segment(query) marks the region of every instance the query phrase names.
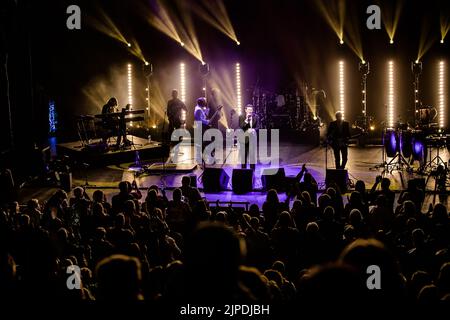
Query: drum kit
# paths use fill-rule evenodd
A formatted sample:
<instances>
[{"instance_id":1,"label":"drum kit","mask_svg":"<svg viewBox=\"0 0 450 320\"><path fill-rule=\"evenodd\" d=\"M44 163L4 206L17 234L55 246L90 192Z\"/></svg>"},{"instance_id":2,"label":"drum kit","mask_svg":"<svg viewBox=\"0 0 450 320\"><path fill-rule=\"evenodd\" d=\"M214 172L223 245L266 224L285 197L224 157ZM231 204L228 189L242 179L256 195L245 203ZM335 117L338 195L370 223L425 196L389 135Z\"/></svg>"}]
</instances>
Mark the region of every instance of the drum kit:
<instances>
[{"instance_id":1,"label":"drum kit","mask_svg":"<svg viewBox=\"0 0 450 320\"><path fill-rule=\"evenodd\" d=\"M384 128L382 140L383 144L383 159L382 163L379 167L384 167L383 173L388 172L390 173L395 170L405 170L408 172L414 172L420 174L428 174L441 164L445 164L440 155L440 149L447 148L450 152L450 135L444 134L437 123L433 122L437 115L436 110L430 106L416 110L416 124L414 127L407 123L398 122L394 128ZM412 166L416 160L419 162L419 166L415 171Z\"/></svg>"},{"instance_id":2,"label":"drum kit","mask_svg":"<svg viewBox=\"0 0 450 320\"><path fill-rule=\"evenodd\" d=\"M303 131L311 127L317 127L319 122L313 114L305 96L301 91L296 88L288 88L285 90L281 90L277 93L270 92L257 87L252 90L252 99L253 105L261 126L268 129L275 128L288 128L295 131Z\"/></svg>"}]
</instances>

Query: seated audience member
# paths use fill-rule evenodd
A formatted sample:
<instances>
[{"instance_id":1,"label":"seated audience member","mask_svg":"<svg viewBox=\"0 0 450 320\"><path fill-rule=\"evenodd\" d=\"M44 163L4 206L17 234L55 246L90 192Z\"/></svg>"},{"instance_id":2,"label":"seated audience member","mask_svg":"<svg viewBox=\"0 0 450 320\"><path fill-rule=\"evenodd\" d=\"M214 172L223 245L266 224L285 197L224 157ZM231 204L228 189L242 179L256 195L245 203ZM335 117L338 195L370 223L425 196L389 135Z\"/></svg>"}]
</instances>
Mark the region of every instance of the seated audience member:
<instances>
[{"instance_id":1,"label":"seated audience member","mask_svg":"<svg viewBox=\"0 0 450 320\"><path fill-rule=\"evenodd\" d=\"M173 192L173 200L169 202L168 207L166 213L166 220L171 230L184 234L187 232L187 228L191 226L192 220L192 215L191 210L188 203L184 202L182 198L182 193L181 189L175 189Z\"/></svg>"},{"instance_id":2,"label":"seated audience member","mask_svg":"<svg viewBox=\"0 0 450 320\"><path fill-rule=\"evenodd\" d=\"M40 205L38 199L32 199L27 202L27 207L23 212L23 214L28 215L30 219L30 223L31 227L35 229L40 227L41 220L42 216L42 214L40 210Z\"/></svg>"},{"instance_id":3,"label":"seated audience member","mask_svg":"<svg viewBox=\"0 0 450 320\"><path fill-rule=\"evenodd\" d=\"M187 200L191 208L193 209L196 204L198 200L201 200L201 196L197 188L195 188L190 185L191 183L191 177L187 176L183 176L182 181L182 185L180 189L181 189L183 195Z\"/></svg>"},{"instance_id":4,"label":"seated audience member","mask_svg":"<svg viewBox=\"0 0 450 320\"><path fill-rule=\"evenodd\" d=\"M186 270L184 299L189 298L189 301L205 303L215 303L235 301L251 301L251 296L249 290L245 288L239 280L239 269L243 256L243 244L233 231L220 224L204 224L199 227L186 242L185 255L185 264Z\"/></svg>"},{"instance_id":5,"label":"seated audience member","mask_svg":"<svg viewBox=\"0 0 450 320\"><path fill-rule=\"evenodd\" d=\"M369 290L367 291L372 302L385 302L396 301L400 302L406 300L405 285L404 278L399 269L398 262L384 244L377 240L371 239L358 239L347 246L341 254L340 261L353 267L356 268L364 285L366 285L367 273L368 266L375 265L379 267L383 284L379 290Z\"/></svg>"},{"instance_id":6,"label":"seated audience member","mask_svg":"<svg viewBox=\"0 0 450 320\"><path fill-rule=\"evenodd\" d=\"M113 255L100 261L96 267L96 276L98 284L97 293L98 300L103 301L129 302L142 300L141 283L142 278L141 273L141 264L137 258L121 255Z\"/></svg>"},{"instance_id":7,"label":"seated audience member","mask_svg":"<svg viewBox=\"0 0 450 320\"><path fill-rule=\"evenodd\" d=\"M129 184L125 181L121 181L119 184L119 192L118 194L113 196L112 199L112 211L113 215L116 215L120 213L123 213L124 209L125 202L129 200L133 200L135 198L131 195L131 191L129 188Z\"/></svg>"},{"instance_id":8,"label":"seated audience member","mask_svg":"<svg viewBox=\"0 0 450 320\"><path fill-rule=\"evenodd\" d=\"M395 198L395 193L391 190L390 189L391 181L387 178L382 178L382 176L377 176L376 179L375 183L370 191L370 195L371 201L375 201L379 194L385 195L389 208L393 211L394 202ZM381 190L377 190L378 185L382 186L381 187Z\"/></svg>"}]
</instances>

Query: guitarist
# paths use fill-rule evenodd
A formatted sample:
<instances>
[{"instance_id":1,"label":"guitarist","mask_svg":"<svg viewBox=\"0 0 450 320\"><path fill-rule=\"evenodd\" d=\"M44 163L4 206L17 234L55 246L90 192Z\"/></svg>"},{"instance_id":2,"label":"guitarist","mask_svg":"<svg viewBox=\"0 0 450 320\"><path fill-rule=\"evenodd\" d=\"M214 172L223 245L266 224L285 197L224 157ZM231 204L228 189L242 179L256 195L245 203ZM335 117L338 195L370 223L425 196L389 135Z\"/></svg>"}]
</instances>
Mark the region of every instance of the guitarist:
<instances>
[{"instance_id":1,"label":"guitarist","mask_svg":"<svg viewBox=\"0 0 450 320\"><path fill-rule=\"evenodd\" d=\"M220 93L218 89L217 88L213 88L212 87L210 96L208 100L209 115L211 116L210 121L209 127L212 128L218 129L219 127L220 114L218 111L220 105L219 101L220 97ZM217 111L217 115L218 116L214 117L213 116Z\"/></svg>"},{"instance_id":2,"label":"guitarist","mask_svg":"<svg viewBox=\"0 0 450 320\"><path fill-rule=\"evenodd\" d=\"M327 140L333 149L335 160L336 169L345 169L348 157L348 142L350 138L350 127L348 122L343 120L343 116L341 112L336 112L336 120L330 123L327 132ZM341 154L342 156L342 163L341 160Z\"/></svg>"},{"instance_id":3,"label":"guitarist","mask_svg":"<svg viewBox=\"0 0 450 320\"><path fill-rule=\"evenodd\" d=\"M245 108L245 113L240 116L239 119L239 125L242 130L246 133L250 130L255 130L257 125L257 120L254 114L253 113L253 107L251 104L247 104ZM241 165L243 169L247 168L248 159L249 155L249 149L250 145L249 142L249 138L246 136L245 140L244 161ZM256 162L257 161L250 161L250 168L255 171ZM256 155L256 150L255 153Z\"/></svg>"}]
</instances>

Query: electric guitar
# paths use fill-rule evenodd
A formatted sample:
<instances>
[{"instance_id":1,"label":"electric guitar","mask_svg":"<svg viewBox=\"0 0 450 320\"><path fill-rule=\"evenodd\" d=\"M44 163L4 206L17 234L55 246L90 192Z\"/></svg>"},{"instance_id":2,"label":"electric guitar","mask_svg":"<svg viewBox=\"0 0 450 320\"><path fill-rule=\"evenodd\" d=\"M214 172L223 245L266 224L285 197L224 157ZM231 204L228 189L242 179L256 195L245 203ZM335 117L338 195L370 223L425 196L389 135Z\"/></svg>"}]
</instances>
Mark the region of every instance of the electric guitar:
<instances>
[{"instance_id":1,"label":"electric guitar","mask_svg":"<svg viewBox=\"0 0 450 320\"><path fill-rule=\"evenodd\" d=\"M211 117L208 119L209 123L217 117L217 116L223 107L223 106L220 105Z\"/></svg>"}]
</instances>

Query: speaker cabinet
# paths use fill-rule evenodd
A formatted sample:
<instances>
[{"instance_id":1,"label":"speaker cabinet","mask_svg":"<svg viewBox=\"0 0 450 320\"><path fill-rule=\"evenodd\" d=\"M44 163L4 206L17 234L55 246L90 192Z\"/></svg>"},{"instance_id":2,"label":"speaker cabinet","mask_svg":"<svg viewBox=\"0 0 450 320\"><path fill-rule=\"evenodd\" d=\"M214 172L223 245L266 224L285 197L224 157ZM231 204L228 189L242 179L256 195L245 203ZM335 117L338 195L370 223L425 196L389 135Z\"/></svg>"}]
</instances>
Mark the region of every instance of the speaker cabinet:
<instances>
[{"instance_id":1,"label":"speaker cabinet","mask_svg":"<svg viewBox=\"0 0 450 320\"><path fill-rule=\"evenodd\" d=\"M328 187L330 184L335 183L339 188L342 193L343 193L347 192L347 188L349 180L348 175L348 171L344 169L327 169L326 172L326 186Z\"/></svg>"},{"instance_id":2,"label":"speaker cabinet","mask_svg":"<svg viewBox=\"0 0 450 320\"><path fill-rule=\"evenodd\" d=\"M264 168L262 175L261 174L261 179L264 190L276 189L278 191L283 191L286 189L285 180L286 177L284 168L266 168L265 170Z\"/></svg>"},{"instance_id":3,"label":"speaker cabinet","mask_svg":"<svg viewBox=\"0 0 450 320\"><path fill-rule=\"evenodd\" d=\"M203 188L204 192L217 192L227 190L230 178L226 172L221 168L205 168L202 179L203 183Z\"/></svg>"},{"instance_id":4,"label":"speaker cabinet","mask_svg":"<svg viewBox=\"0 0 450 320\"><path fill-rule=\"evenodd\" d=\"M254 171L251 169L233 169L232 178L232 188L234 193L239 194L244 194L252 191L253 189Z\"/></svg>"}]
</instances>

